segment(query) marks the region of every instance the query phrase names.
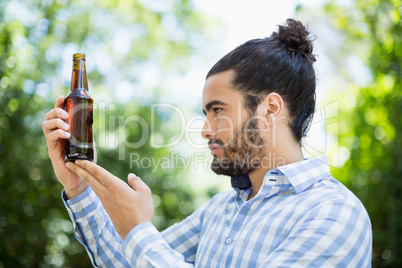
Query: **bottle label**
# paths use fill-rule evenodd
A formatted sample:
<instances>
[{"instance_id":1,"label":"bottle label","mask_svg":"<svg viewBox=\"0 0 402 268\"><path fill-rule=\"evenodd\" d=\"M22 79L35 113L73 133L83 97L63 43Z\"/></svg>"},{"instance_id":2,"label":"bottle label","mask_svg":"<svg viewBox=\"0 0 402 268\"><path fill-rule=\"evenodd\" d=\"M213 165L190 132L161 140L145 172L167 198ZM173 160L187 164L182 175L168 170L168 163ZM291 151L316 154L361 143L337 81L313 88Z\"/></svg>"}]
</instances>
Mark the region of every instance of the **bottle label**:
<instances>
[{"instance_id":1,"label":"bottle label","mask_svg":"<svg viewBox=\"0 0 402 268\"><path fill-rule=\"evenodd\" d=\"M65 109L69 115L67 122L70 126L69 130L71 134L70 138L66 140L65 147L65 154L67 160L76 159L92 159L93 155L93 139L92 135L93 115L93 100L91 99L79 97L74 97L72 98L67 98L65 104Z\"/></svg>"}]
</instances>

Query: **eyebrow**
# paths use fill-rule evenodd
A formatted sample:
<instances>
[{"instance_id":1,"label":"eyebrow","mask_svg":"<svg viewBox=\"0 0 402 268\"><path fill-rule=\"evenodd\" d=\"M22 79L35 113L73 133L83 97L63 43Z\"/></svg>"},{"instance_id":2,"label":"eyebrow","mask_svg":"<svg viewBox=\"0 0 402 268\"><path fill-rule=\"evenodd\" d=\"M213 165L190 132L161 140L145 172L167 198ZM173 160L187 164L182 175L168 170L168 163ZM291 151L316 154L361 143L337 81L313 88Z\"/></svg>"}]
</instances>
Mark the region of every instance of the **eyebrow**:
<instances>
[{"instance_id":1,"label":"eyebrow","mask_svg":"<svg viewBox=\"0 0 402 268\"><path fill-rule=\"evenodd\" d=\"M205 105L205 109L202 110L205 116L207 112L211 110L211 108L215 105L223 105L223 106L227 104L223 102L218 100L213 100L211 101Z\"/></svg>"}]
</instances>

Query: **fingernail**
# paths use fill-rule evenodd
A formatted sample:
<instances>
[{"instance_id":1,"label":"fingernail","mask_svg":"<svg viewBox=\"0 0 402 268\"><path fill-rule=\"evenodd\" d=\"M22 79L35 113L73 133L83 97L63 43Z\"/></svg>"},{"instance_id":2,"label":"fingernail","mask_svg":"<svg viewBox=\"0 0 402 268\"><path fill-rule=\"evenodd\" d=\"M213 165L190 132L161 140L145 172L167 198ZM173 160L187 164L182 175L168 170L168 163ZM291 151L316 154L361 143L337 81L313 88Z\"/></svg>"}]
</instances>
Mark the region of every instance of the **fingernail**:
<instances>
[{"instance_id":1,"label":"fingernail","mask_svg":"<svg viewBox=\"0 0 402 268\"><path fill-rule=\"evenodd\" d=\"M129 173L128 175L128 179L130 179L134 177L138 177L133 173Z\"/></svg>"},{"instance_id":2,"label":"fingernail","mask_svg":"<svg viewBox=\"0 0 402 268\"><path fill-rule=\"evenodd\" d=\"M71 164L72 163L68 162L64 165L69 169L70 169L71 165Z\"/></svg>"},{"instance_id":3,"label":"fingernail","mask_svg":"<svg viewBox=\"0 0 402 268\"><path fill-rule=\"evenodd\" d=\"M66 120L69 116L70 115L66 112L63 113L64 118L66 118Z\"/></svg>"},{"instance_id":4,"label":"fingernail","mask_svg":"<svg viewBox=\"0 0 402 268\"><path fill-rule=\"evenodd\" d=\"M72 135L68 132L65 132L65 136L68 138Z\"/></svg>"},{"instance_id":5,"label":"fingernail","mask_svg":"<svg viewBox=\"0 0 402 268\"><path fill-rule=\"evenodd\" d=\"M83 160L77 160L76 159L75 164L80 165Z\"/></svg>"},{"instance_id":6,"label":"fingernail","mask_svg":"<svg viewBox=\"0 0 402 268\"><path fill-rule=\"evenodd\" d=\"M65 129L69 129L69 125L66 123L64 123L64 127Z\"/></svg>"}]
</instances>

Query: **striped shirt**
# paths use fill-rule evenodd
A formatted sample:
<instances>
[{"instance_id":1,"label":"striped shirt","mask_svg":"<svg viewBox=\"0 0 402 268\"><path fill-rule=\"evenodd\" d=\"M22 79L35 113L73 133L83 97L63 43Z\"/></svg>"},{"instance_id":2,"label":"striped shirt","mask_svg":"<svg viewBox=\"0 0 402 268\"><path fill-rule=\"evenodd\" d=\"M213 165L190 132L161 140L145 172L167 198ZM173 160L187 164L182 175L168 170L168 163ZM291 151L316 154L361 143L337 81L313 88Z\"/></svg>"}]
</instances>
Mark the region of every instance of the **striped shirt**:
<instances>
[{"instance_id":1,"label":"striped shirt","mask_svg":"<svg viewBox=\"0 0 402 268\"><path fill-rule=\"evenodd\" d=\"M356 196L331 176L326 156L322 156L279 167L271 170L265 175L261 188L254 198L247 200L252 188L241 190L237 188L216 195L185 219L160 233L151 223L142 223L133 228L123 241L116 232L110 219L99 200L90 187L82 194L70 200L63 194L65 204L74 223L76 237L87 251L95 267L288 267L371 267L372 236L370 220L365 209Z\"/></svg>"}]
</instances>

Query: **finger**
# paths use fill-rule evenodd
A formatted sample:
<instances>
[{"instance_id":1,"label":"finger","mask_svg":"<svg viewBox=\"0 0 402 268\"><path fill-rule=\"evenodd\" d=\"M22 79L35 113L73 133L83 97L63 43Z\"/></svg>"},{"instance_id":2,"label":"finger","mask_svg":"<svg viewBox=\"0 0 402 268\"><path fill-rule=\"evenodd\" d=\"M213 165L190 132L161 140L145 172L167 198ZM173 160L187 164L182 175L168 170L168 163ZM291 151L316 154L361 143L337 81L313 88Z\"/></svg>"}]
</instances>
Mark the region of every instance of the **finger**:
<instances>
[{"instance_id":1,"label":"finger","mask_svg":"<svg viewBox=\"0 0 402 268\"><path fill-rule=\"evenodd\" d=\"M66 162L66 167L75 173L91 186L92 189L98 194L104 191L106 187L103 183L90 173L86 170L78 165L75 164L71 162Z\"/></svg>"},{"instance_id":2,"label":"finger","mask_svg":"<svg viewBox=\"0 0 402 268\"><path fill-rule=\"evenodd\" d=\"M77 165L89 172L106 186L109 187L113 186L116 182L116 180L121 181L109 172L100 166L94 163L87 160L76 160L75 163Z\"/></svg>"},{"instance_id":3,"label":"finger","mask_svg":"<svg viewBox=\"0 0 402 268\"><path fill-rule=\"evenodd\" d=\"M55 106L53 107L57 108L58 107L63 108L64 106L65 97L62 95L60 95L55 101Z\"/></svg>"},{"instance_id":4,"label":"finger","mask_svg":"<svg viewBox=\"0 0 402 268\"><path fill-rule=\"evenodd\" d=\"M132 173L131 173L129 174L128 175L128 182L131 187L136 191L141 192L150 192L150 188L141 180L141 178Z\"/></svg>"},{"instance_id":5,"label":"finger","mask_svg":"<svg viewBox=\"0 0 402 268\"><path fill-rule=\"evenodd\" d=\"M47 134L46 135L46 140L48 143L56 141L59 139L66 139L70 138L71 134L70 133L65 131L61 129L57 129L57 130L50 132Z\"/></svg>"},{"instance_id":6,"label":"finger","mask_svg":"<svg viewBox=\"0 0 402 268\"><path fill-rule=\"evenodd\" d=\"M56 118L60 118L64 120L68 118L68 113L63 109L59 107L58 107L51 110L47 113L45 115L45 120L48 120Z\"/></svg>"},{"instance_id":7,"label":"finger","mask_svg":"<svg viewBox=\"0 0 402 268\"><path fill-rule=\"evenodd\" d=\"M54 119L53 119L45 121L42 123L42 127L45 134L45 135L52 131L56 129L61 129L66 131L69 129L69 125L62 120L58 118Z\"/></svg>"}]
</instances>

